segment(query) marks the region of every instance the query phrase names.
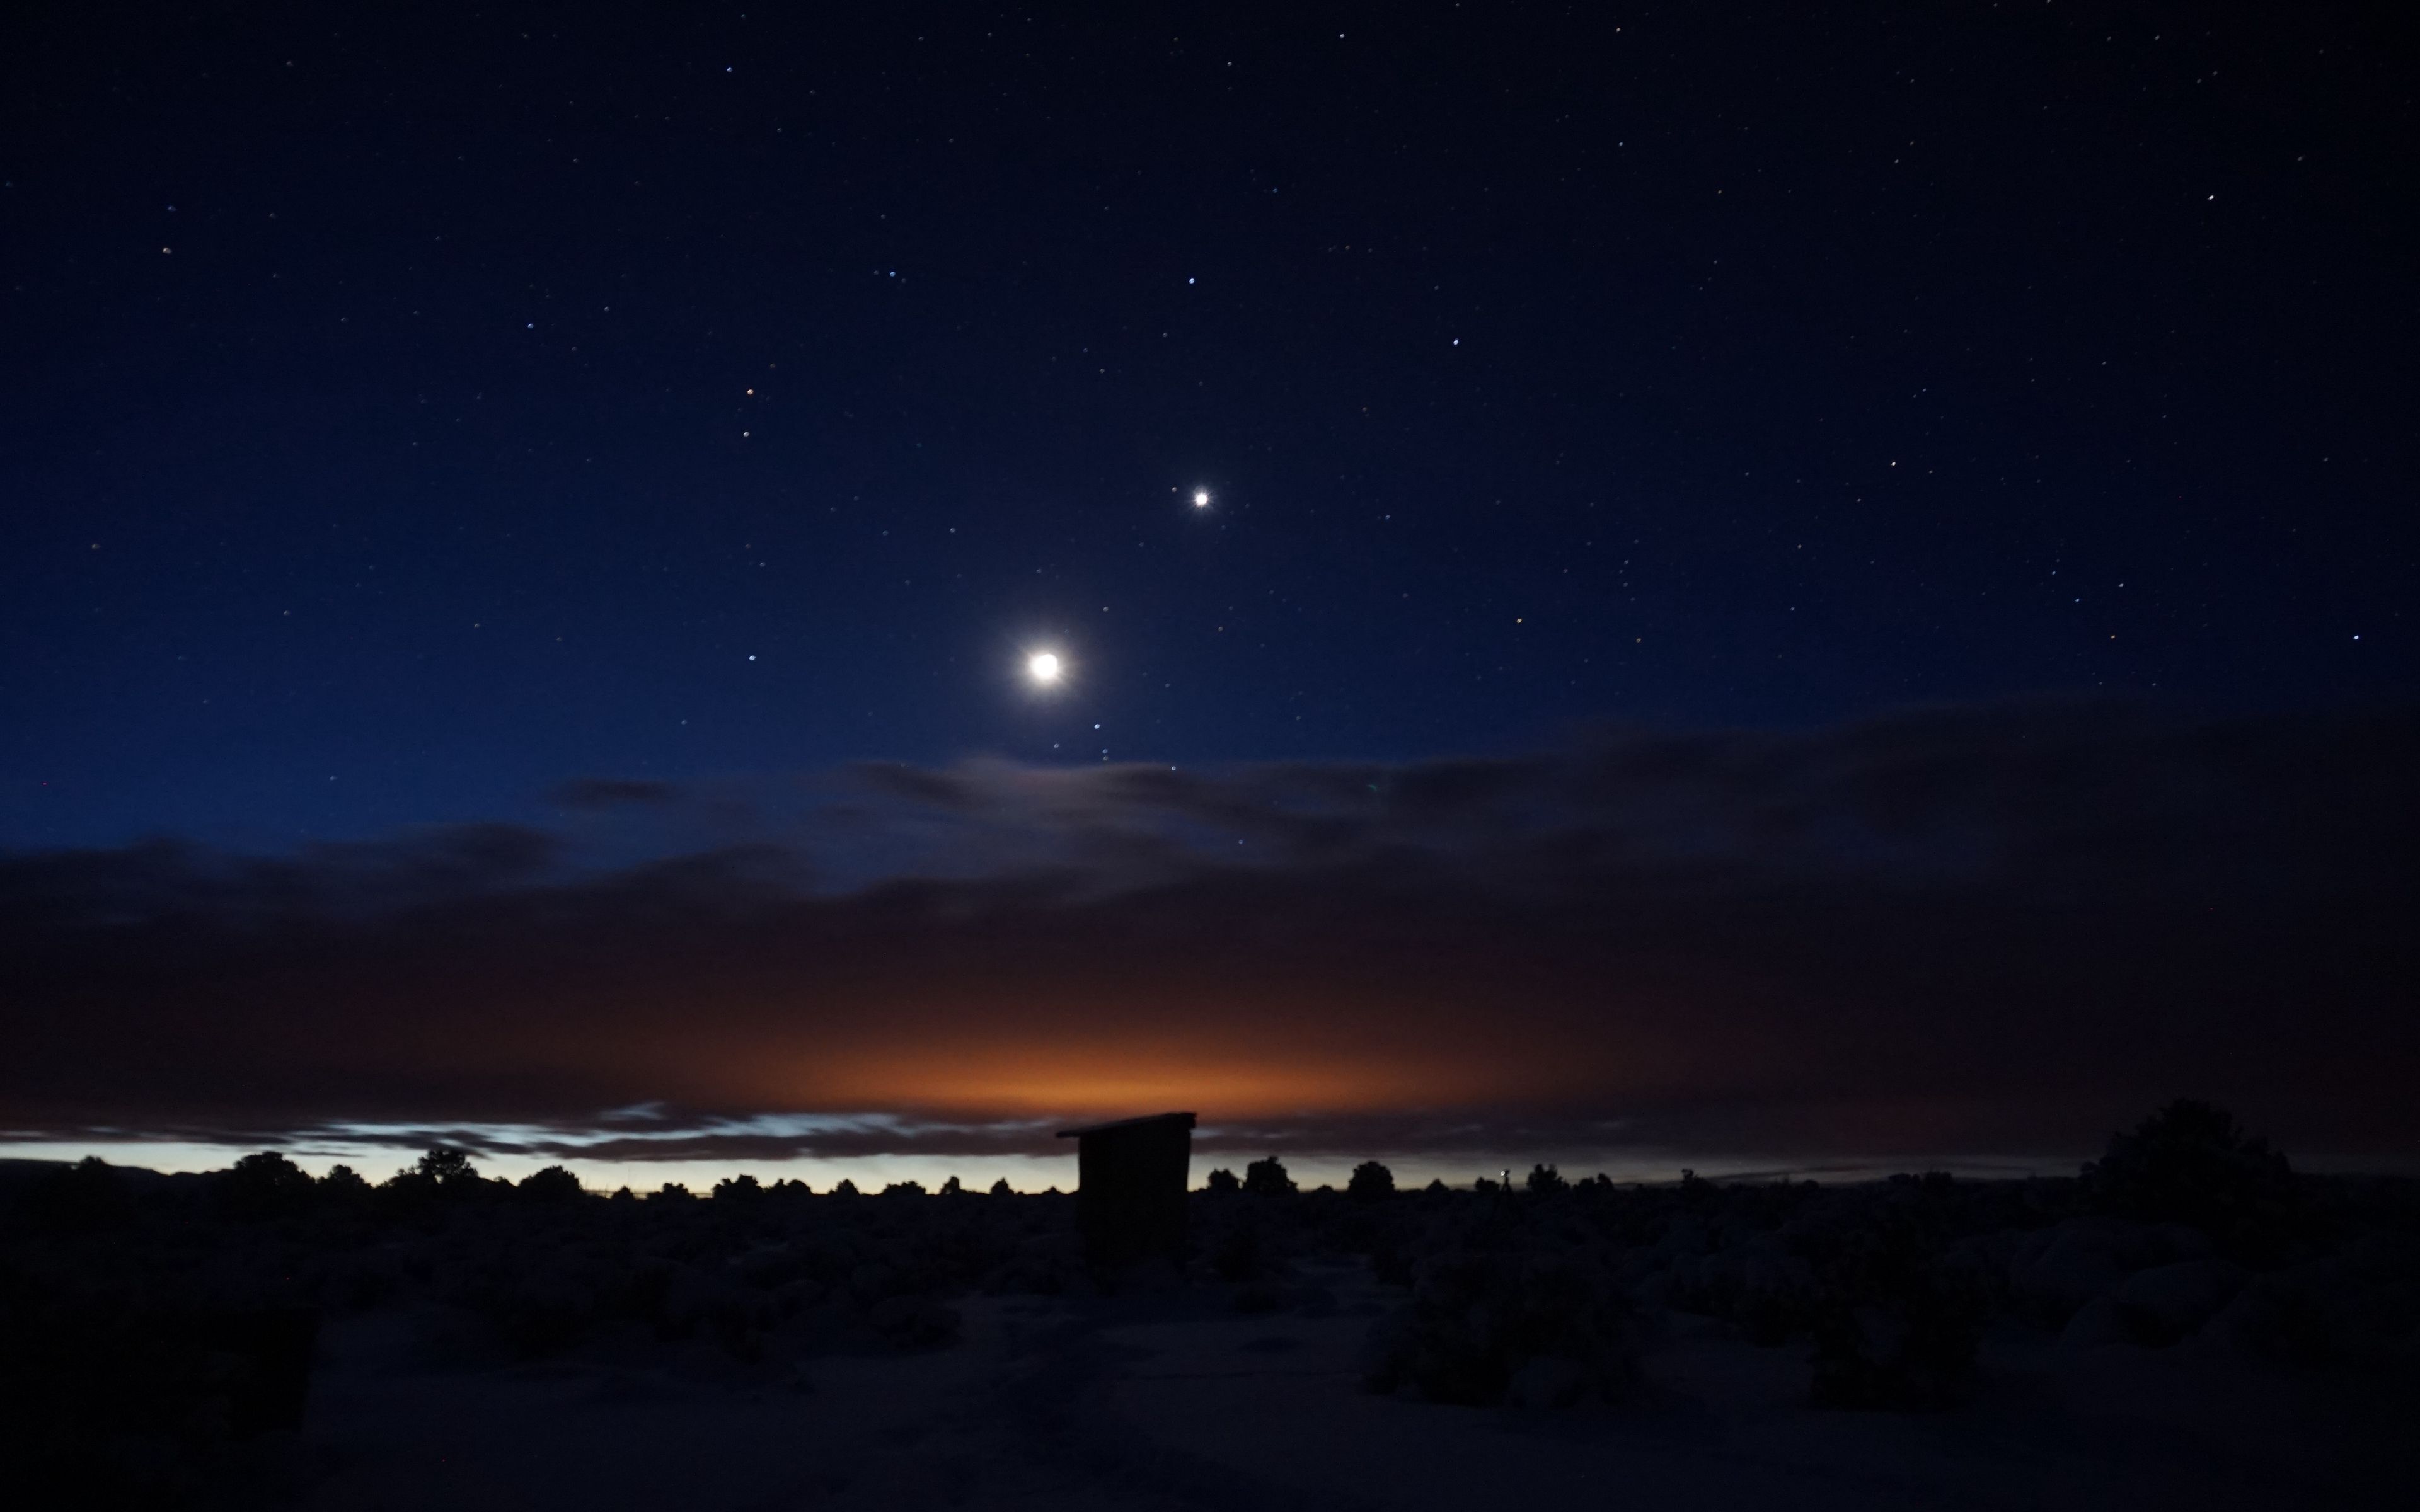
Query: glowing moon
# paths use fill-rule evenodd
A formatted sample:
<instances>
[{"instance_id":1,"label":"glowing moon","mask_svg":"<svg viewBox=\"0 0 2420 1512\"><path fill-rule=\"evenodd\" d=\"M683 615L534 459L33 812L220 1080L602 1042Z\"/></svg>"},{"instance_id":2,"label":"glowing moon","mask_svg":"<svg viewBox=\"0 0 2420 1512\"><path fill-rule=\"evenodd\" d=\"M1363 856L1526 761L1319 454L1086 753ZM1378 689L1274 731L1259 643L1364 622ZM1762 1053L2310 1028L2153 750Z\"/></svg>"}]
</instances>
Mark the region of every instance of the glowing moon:
<instances>
[{"instance_id":1,"label":"glowing moon","mask_svg":"<svg viewBox=\"0 0 2420 1512\"><path fill-rule=\"evenodd\" d=\"M1047 686L1057 683L1063 674L1063 666L1059 656L1049 652L1040 652L1030 656L1027 665L1028 675L1038 685Z\"/></svg>"},{"instance_id":2,"label":"glowing moon","mask_svg":"<svg viewBox=\"0 0 2420 1512\"><path fill-rule=\"evenodd\" d=\"M1211 501L1211 493L1205 488L1197 488L1192 495L1192 502L1195 507L1200 508L1207 507Z\"/></svg>"}]
</instances>

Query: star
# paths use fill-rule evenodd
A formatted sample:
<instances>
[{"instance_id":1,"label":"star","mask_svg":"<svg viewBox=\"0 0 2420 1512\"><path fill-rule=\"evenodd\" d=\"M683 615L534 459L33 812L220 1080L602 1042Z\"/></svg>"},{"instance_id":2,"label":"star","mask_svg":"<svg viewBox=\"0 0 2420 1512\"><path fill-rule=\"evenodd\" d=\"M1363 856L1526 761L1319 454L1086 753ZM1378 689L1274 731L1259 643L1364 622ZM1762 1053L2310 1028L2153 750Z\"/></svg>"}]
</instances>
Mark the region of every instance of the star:
<instances>
[{"instance_id":1,"label":"star","mask_svg":"<svg viewBox=\"0 0 2420 1512\"><path fill-rule=\"evenodd\" d=\"M1063 662L1055 653L1042 650L1030 656L1027 662L1027 671L1030 678L1038 686L1047 687L1057 684L1063 675Z\"/></svg>"},{"instance_id":2,"label":"star","mask_svg":"<svg viewBox=\"0 0 2420 1512\"><path fill-rule=\"evenodd\" d=\"M1211 493L1205 488L1197 488L1192 495L1192 503L1197 508L1202 508L1207 507L1211 501Z\"/></svg>"}]
</instances>

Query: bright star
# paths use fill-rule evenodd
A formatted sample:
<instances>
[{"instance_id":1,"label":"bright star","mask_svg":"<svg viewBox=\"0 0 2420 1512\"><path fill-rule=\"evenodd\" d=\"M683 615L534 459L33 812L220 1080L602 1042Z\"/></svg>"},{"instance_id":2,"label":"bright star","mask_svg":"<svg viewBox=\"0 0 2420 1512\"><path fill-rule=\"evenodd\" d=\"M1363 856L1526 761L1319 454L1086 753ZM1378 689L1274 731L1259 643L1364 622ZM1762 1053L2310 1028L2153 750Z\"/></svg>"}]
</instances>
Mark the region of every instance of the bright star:
<instances>
[{"instance_id":1,"label":"bright star","mask_svg":"<svg viewBox=\"0 0 2420 1512\"><path fill-rule=\"evenodd\" d=\"M1192 502L1196 508L1206 507L1209 503L1212 498L1207 488L1197 488L1192 495Z\"/></svg>"},{"instance_id":2,"label":"bright star","mask_svg":"<svg viewBox=\"0 0 2420 1512\"><path fill-rule=\"evenodd\" d=\"M1063 663L1055 653L1040 652L1030 656L1027 665L1028 675L1038 685L1048 686L1059 682L1063 672Z\"/></svg>"}]
</instances>

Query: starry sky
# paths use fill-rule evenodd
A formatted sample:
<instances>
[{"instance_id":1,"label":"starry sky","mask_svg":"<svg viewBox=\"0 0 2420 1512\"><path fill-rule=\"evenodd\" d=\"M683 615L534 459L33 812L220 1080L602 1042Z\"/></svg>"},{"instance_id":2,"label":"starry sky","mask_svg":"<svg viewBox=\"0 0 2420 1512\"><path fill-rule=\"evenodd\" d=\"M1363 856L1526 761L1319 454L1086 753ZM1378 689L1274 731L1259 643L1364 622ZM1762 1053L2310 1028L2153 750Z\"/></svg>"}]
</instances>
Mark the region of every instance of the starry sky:
<instances>
[{"instance_id":1,"label":"starry sky","mask_svg":"<svg viewBox=\"0 0 2420 1512\"><path fill-rule=\"evenodd\" d=\"M1513 901L1610 885L1548 841L1624 833L1623 887L1719 856L1734 887L1961 886L2049 908L2057 887L2003 868L2074 795L2007 750L2077 751L2096 813L2143 853L2075 842L2104 903L2145 874L2176 908L2200 816L2303 812L2318 772L2354 773L2319 830L2347 876L2397 878L2411 810L2381 779L2412 739L2414 449L2412 47L2373 8L2008 4L882 8L12 8L0 36L0 892L48 987L13 1010L40 1025L108 987L52 933L64 920L341 917L386 942L323 972L370 972L436 916L539 890L627 907L850 907L885 887L1018 887L1076 874L1084 907L1202 886L1243 934L1259 916L1204 868L1270 860L1286 889L1446 856L1428 906L1489 900L1451 950L1473 982L1520 937L1571 981L1631 980L1572 923ZM1040 1107L1048 1089L983 1100L856 1073L791 1093L704 1073L659 1094L625 1072L318 1084L326 1056L247 1103L78 1081L73 1037L0 1100L55 1127L175 1105L194 1119L551 1116L660 1095L733 1119L792 1106ZM2072 1120L1924 1116L1875 1139L2055 1144L2160 1088L2149 1071L2055 1102ZM1454 1029L1352 1098L1255 1091L1236 1105L1354 1110L1454 1102L1433 1072L1474 1053ZM1883 964L1821 992L1783 949L1731 1004L1872 993ZM992 962L934 902L896 949ZM1177 943L1112 975L1127 983L1226 949L1171 925ZM2343 999L2357 1026L2410 966L2396 955ZM1923 837L1871 806L1913 769ZM1730 951L1654 966L1668 1000ZM1509 1107L1545 1084L1510 1072L1467 1094ZM1675 1069L1654 1095L1697 1108L1714 1084ZM2020 946L1994 933L1960 970L1978 981ZM784 946L748 969L819 981ZM1759 1149L1858 1122L1797 1119ZM996 962L1037 1002L1059 979ZM2275 916L2255 887L2223 917ZM1125 937L1098 913L1067 938Z\"/></svg>"}]
</instances>

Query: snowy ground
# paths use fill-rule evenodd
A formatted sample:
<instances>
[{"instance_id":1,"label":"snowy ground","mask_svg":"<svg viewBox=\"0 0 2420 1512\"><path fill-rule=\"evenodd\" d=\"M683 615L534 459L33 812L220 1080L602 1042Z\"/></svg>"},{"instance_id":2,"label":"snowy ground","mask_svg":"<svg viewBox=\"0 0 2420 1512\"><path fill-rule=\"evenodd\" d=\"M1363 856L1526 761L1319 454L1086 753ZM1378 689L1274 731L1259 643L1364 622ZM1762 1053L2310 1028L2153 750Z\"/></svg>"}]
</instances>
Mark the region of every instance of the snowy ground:
<instances>
[{"instance_id":1,"label":"snowy ground","mask_svg":"<svg viewBox=\"0 0 2420 1512\"><path fill-rule=\"evenodd\" d=\"M334 1325L323 1339L307 1427L291 1443L262 1446L264 1471L309 1508L338 1512L503 1509L1094 1508L1620 1506L1626 1508L2349 1508L2417 1504L2413 1398L2361 1378L2264 1369L2214 1348L2078 1348L2014 1331L1986 1343L1981 1389L1969 1406L1932 1414L1820 1412L1806 1406L1805 1345L1761 1350L1677 1316L1648 1349L1640 1401L1549 1412L1438 1406L1363 1392L1358 1363L1370 1319L1399 1296L1356 1264L1305 1266L1311 1305L1291 1312L1239 1316L1221 1291L1195 1289L1102 1301L1012 1297L964 1300L962 1341L929 1353L789 1357L779 1346L748 1366L708 1345L664 1345L632 1332L538 1365L508 1365L452 1352L442 1314L385 1309Z\"/></svg>"}]
</instances>

